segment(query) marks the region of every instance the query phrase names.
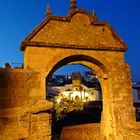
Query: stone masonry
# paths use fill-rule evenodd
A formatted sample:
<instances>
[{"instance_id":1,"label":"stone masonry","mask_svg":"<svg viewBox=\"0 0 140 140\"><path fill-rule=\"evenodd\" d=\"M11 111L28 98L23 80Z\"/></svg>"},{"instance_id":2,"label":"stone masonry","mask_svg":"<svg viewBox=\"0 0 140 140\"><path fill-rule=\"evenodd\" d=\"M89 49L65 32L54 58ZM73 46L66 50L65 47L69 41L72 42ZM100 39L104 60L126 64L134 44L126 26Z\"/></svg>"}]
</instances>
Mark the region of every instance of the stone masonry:
<instances>
[{"instance_id":1,"label":"stone masonry","mask_svg":"<svg viewBox=\"0 0 140 140\"><path fill-rule=\"evenodd\" d=\"M46 83L54 71L63 66L70 63L82 64L88 67L95 72L99 79L102 87L103 109L101 119L101 123L97 124L88 124L68 127L64 127L61 134L61 140L87 140L91 139L100 140L140 140L140 124L136 122L135 115L135 111L133 107L131 81L131 75L129 65L126 64L124 58L124 53L127 49L127 46L119 36L108 23L99 21L95 13L92 15L85 10L77 8L75 0L71 0L71 9L66 17L53 16L48 6L46 17L25 39L21 44L20 48L24 53L24 69L0 69L0 140L51 140L51 117L48 111L54 106L50 102L46 100Z\"/></svg>"},{"instance_id":2,"label":"stone masonry","mask_svg":"<svg viewBox=\"0 0 140 140\"><path fill-rule=\"evenodd\" d=\"M44 139L50 139L51 135L51 117L46 111L52 108L52 103L46 101L46 100L42 99L40 95L39 96L40 90L40 74L36 72L30 70L16 69L0 69L0 139L3 140L12 140L35 139L39 138L43 140Z\"/></svg>"}]
</instances>

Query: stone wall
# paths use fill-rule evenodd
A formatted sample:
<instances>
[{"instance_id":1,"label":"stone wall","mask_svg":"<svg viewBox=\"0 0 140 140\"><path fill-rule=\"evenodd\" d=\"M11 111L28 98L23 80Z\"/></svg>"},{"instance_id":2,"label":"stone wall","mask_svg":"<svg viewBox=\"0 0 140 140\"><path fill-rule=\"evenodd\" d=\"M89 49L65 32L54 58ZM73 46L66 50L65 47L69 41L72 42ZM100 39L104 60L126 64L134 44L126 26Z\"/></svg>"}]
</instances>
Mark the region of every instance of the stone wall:
<instances>
[{"instance_id":1,"label":"stone wall","mask_svg":"<svg viewBox=\"0 0 140 140\"><path fill-rule=\"evenodd\" d=\"M51 108L52 104L43 99L40 94L41 90L40 81L40 73L36 72L32 70L14 69L11 69L7 68L5 69L0 69L0 140L12 140L27 139L31 139L35 140L42 135L42 138L43 136L45 140L51 139L51 116L46 112L45 111L49 110ZM41 130L40 133L36 133L40 130ZM43 113L41 112L44 111Z\"/></svg>"},{"instance_id":2,"label":"stone wall","mask_svg":"<svg viewBox=\"0 0 140 140\"><path fill-rule=\"evenodd\" d=\"M30 95L32 91L32 90L40 87L39 74L35 72L27 70L13 69L0 69L0 104L1 108L21 107L26 99L33 95ZM34 96L36 96L36 93L34 93Z\"/></svg>"},{"instance_id":3,"label":"stone wall","mask_svg":"<svg viewBox=\"0 0 140 140\"><path fill-rule=\"evenodd\" d=\"M42 74L42 81L47 77L55 70L60 67L69 62L69 58L71 60L70 62L76 61L77 59L77 64L82 64L89 67L90 68L94 71L94 69L97 73L95 74L98 76L101 83L103 96L103 110L101 118L101 133L109 140L113 139L114 140L122 137L122 131L127 134L130 124L132 130L136 128L137 129L135 126L136 121L135 120L135 114L133 106L131 80L129 65L125 64L124 57L124 52L106 51L85 50L54 48L49 48L41 47L43 48L35 47L28 47L27 49L26 47L26 52L25 57L30 58L25 64L25 68L28 67L32 69L38 68ZM129 136L130 140L133 136L133 135ZM41 61L44 60L46 61Z\"/></svg>"},{"instance_id":4,"label":"stone wall","mask_svg":"<svg viewBox=\"0 0 140 140\"><path fill-rule=\"evenodd\" d=\"M84 124L84 125L68 126L63 128L62 131L61 136L61 140L101 140L102 138L100 130L101 130L100 125L101 124Z\"/></svg>"}]
</instances>

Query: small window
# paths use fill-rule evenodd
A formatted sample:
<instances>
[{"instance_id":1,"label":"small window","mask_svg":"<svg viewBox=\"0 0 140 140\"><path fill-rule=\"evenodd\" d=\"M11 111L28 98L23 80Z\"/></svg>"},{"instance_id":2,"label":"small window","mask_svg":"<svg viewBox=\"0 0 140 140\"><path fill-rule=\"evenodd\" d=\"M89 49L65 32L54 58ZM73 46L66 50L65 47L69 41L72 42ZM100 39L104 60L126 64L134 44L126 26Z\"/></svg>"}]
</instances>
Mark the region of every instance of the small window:
<instances>
[{"instance_id":1,"label":"small window","mask_svg":"<svg viewBox=\"0 0 140 140\"><path fill-rule=\"evenodd\" d=\"M137 90L138 101L139 99L140 101L140 90Z\"/></svg>"}]
</instances>

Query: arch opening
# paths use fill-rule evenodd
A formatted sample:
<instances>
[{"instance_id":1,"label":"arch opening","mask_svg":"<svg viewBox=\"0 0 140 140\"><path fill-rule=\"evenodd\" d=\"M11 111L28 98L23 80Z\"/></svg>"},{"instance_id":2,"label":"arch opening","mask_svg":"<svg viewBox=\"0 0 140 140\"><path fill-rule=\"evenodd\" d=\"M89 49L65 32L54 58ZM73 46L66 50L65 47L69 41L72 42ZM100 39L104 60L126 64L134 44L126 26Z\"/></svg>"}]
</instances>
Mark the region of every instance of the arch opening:
<instances>
[{"instance_id":1,"label":"arch opening","mask_svg":"<svg viewBox=\"0 0 140 140\"><path fill-rule=\"evenodd\" d=\"M100 82L98 77L94 71L88 67L82 64L81 61L83 59L78 59L78 63L72 64L68 61L64 61L65 63L61 63L57 66L62 66L58 68L57 68L55 72L51 74L50 78L46 77L46 98L54 103L54 107L52 110L52 119L53 117L52 126L52 136L55 137L59 137L62 129L62 127L74 125L79 125L93 123L100 123L101 119L101 113L103 108L102 105L102 91ZM64 64L68 62L68 64L64 66L59 65ZM81 64L76 64L79 63Z\"/></svg>"},{"instance_id":2,"label":"arch opening","mask_svg":"<svg viewBox=\"0 0 140 140\"><path fill-rule=\"evenodd\" d=\"M76 62L78 64L82 64L90 68L91 68L93 71L94 67L93 70L92 68L89 64L85 64L85 62L87 62L93 64L94 64L94 66L98 67L98 70L100 70L102 74L106 75L105 78L107 78L108 72L108 71L104 65L99 61L92 57L85 55L71 55L65 58L60 60L60 61L55 63L52 67L52 68L49 72L48 74L47 72L46 81L48 81L53 73L59 68L66 65L71 63L75 63ZM52 61L50 63L53 61L55 60L50 60ZM98 73L97 70L96 73Z\"/></svg>"}]
</instances>

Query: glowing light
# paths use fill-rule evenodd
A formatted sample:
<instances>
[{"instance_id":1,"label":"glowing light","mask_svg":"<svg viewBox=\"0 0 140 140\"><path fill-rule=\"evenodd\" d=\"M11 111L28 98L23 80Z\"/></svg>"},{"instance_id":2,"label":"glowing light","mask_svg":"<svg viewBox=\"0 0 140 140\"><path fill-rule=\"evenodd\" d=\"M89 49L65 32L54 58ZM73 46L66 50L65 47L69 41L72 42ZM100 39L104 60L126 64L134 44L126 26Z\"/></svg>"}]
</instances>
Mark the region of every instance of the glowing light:
<instances>
[{"instance_id":1,"label":"glowing light","mask_svg":"<svg viewBox=\"0 0 140 140\"><path fill-rule=\"evenodd\" d=\"M69 92L64 92L63 95L64 93L64 97L69 97Z\"/></svg>"},{"instance_id":2,"label":"glowing light","mask_svg":"<svg viewBox=\"0 0 140 140\"><path fill-rule=\"evenodd\" d=\"M73 91L73 94L71 94L71 97L75 99L75 98L77 95L80 99L80 92L76 91Z\"/></svg>"},{"instance_id":3,"label":"glowing light","mask_svg":"<svg viewBox=\"0 0 140 140\"><path fill-rule=\"evenodd\" d=\"M59 98L57 98L56 102L57 100L57 103L60 103L61 99Z\"/></svg>"},{"instance_id":4,"label":"glowing light","mask_svg":"<svg viewBox=\"0 0 140 140\"><path fill-rule=\"evenodd\" d=\"M83 101L84 102L86 102L85 98Z\"/></svg>"},{"instance_id":5,"label":"glowing light","mask_svg":"<svg viewBox=\"0 0 140 140\"><path fill-rule=\"evenodd\" d=\"M86 97L88 97L88 93L86 91L85 96Z\"/></svg>"}]
</instances>

